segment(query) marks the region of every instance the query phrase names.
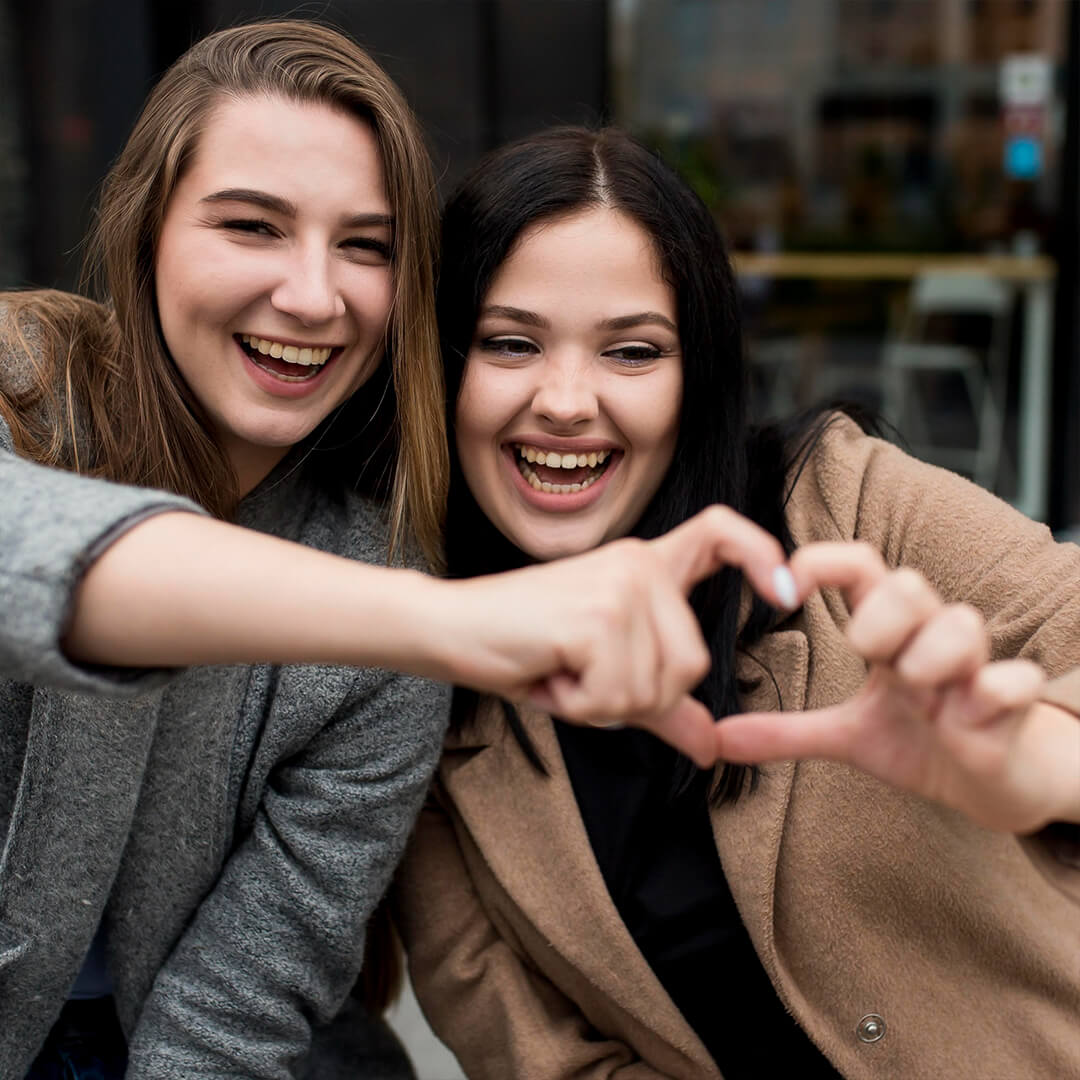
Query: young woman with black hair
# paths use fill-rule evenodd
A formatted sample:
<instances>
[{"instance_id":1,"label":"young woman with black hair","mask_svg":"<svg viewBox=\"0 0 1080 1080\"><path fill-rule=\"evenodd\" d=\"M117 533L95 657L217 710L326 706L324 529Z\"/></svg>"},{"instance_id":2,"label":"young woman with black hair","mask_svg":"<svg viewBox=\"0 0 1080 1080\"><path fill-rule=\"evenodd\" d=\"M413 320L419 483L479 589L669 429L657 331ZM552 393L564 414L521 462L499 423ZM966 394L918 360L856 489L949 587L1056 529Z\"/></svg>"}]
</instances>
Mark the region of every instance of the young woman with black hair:
<instances>
[{"instance_id":1,"label":"young woman with black hair","mask_svg":"<svg viewBox=\"0 0 1080 1080\"><path fill-rule=\"evenodd\" d=\"M443 758L396 883L397 914L420 1004L471 1077L841 1077L1062 1076L1080 1073L1080 867L1075 860L1080 797L1080 552L964 480L913 460L835 412L765 429L748 427L735 283L712 217L679 177L623 133L560 128L495 151L464 182L445 210L438 308L454 433L448 544L450 574L462 577L575 554L623 536L655 537L712 502L757 521L790 550L799 610L780 613L753 596L732 569L699 586L692 598L713 662L696 694L720 721L716 737L727 765L704 771L642 731L595 732L459 690Z\"/></svg>"}]
</instances>

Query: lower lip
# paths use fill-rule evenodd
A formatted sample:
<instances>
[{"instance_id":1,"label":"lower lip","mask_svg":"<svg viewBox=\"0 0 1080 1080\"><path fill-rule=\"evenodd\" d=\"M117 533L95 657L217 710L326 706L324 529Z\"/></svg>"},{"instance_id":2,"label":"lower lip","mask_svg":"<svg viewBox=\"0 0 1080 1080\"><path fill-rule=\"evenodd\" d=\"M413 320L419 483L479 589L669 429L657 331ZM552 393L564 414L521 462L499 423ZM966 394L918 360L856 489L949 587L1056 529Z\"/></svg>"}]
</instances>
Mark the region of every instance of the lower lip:
<instances>
[{"instance_id":1,"label":"lower lip","mask_svg":"<svg viewBox=\"0 0 1080 1080\"><path fill-rule=\"evenodd\" d=\"M522 474L517 464L518 456L515 447L505 447L503 452L516 490L527 503L543 512L570 513L585 509L601 497L612 475L621 464L623 455L613 451L613 458L608 466L595 482L578 492L560 493L539 491L532 487Z\"/></svg>"},{"instance_id":2,"label":"lower lip","mask_svg":"<svg viewBox=\"0 0 1080 1080\"><path fill-rule=\"evenodd\" d=\"M317 391L340 355L341 350L336 350L316 375L302 381L287 381L260 367L237 342L233 342L245 361L247 372L258 387L272 396L292 399L304 397Z\"/></svg>"}]
</instances>

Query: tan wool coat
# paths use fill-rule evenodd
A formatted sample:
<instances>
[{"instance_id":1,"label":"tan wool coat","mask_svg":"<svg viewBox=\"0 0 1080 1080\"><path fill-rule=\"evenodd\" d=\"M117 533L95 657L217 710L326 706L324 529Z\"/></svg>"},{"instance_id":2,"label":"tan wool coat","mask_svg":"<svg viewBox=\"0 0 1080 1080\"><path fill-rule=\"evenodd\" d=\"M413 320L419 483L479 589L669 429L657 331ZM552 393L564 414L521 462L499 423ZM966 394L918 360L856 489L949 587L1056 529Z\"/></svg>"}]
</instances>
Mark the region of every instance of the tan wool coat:
<instances>
[{"instance_id":1,"label":"tan wool coat","mask_svg":"<svg viewBox=\"0 0 1080 1080\"><path fill-rule=\"evenodd\" d=\"M756 790L710 812L717 851L745 925L778 995L816 1044L847 1080L1059 1080L1080 1076L1080 858L1051 831L1026 838L986 831L953 812L836 764L810 761L764 766ZM414 835L396 887L397 914L417 995L436 1032L454 1050L469 1077L508 1078L716 1078L718 1068L647 965L618 914L593 856L549 717L525 713L526 726L549 770L547 777L530 765L494 706L448 740L434 789ZM889 563L919 569L948 600L968 600L985 613L996 657L1027 655L1056 677L1080 666L1080 547L1054 544L1048 531L964 480L916 461L843 420L833 423L797 481L787 514L796 542L859 538L877 547ZM827 589L737 659L739 675L755 685L743 701L746 710L814 708L846 699L859 689L866 670L843 640L848 613L837 591ZM1080 714L1080 674L1052 682L1045 696Z\"/></svg>"}]
</instances>

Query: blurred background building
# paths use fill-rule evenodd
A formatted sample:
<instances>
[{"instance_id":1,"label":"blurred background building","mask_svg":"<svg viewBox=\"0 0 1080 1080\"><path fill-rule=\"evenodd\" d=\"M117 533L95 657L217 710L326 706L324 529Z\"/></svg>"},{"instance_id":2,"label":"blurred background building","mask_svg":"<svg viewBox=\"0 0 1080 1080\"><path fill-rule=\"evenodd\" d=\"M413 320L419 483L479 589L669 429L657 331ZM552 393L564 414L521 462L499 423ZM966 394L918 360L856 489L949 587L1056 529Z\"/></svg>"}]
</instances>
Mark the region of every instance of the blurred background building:
<instances>
[{"instance_id":1,"label":"blurred background building","mask_svg":"<svg viewBox=\"0 0 1080 1080\"><path fill-rule=\"evenodd\" d=\"M1080 523L1080 369L1077 358L1078 165L1080 161L1080 14L1071 0L326 0L307 4L222 0L176 3L139 0L0 0L0 286L74 285L94 191L157 74L198 35L257 15L296 14L335 22L370 47L401 85L425 124L444 192L484 150L550 123L615 121L656 147L689 178L723 226L734 249L743 290L756 406L765 415L830 399L857 400L885 413L915 452L969 474L1059 530Z\"/></svg>"},{"instance_id":2,"label":"blurred background building","mask_svg":"<svg viewBox=\"0 0 1080 1080\"><path fill-rule=\"evenodd\" d=\"M833 398L855 399L886 413L915 451L968 473L1064 534L1080 535L1080 383L1077 268L1080 248L1080 4L1065 0L326 0L315 3L245 0L0 0L0 287L74 286L95 190L157 75L199 35L250 17L287 14L323 19L344 28L369 48L399 82L425 125L444 193L482 152L510 138L559 122L616 121L656 147L688 177L724 228L734 250L744 298L756 407L766 415ZM395 1015L427 1080L458 1075L406 1003Z\"/></svg>"}]
</instances>

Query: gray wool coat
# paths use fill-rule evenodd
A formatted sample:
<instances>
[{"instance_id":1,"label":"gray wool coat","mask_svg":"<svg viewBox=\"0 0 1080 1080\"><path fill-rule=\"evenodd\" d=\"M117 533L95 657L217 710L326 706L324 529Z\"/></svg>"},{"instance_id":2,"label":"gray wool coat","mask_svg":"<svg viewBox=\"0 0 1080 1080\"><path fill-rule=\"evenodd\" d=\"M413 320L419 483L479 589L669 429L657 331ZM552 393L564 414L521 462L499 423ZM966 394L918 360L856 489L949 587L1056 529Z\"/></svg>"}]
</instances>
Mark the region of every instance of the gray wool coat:
<instances>
[{"instance_id":1,"label":"gray wool coat","mask_svg":"<svg viewBox=\"0 0 1080 1080\"><path fill-rule=\"evenodd\" d=\"M446 687L380 670L319 666L203 667L177 672L88 669L70 663L59 646L73 589L89 561L112 539L151 513L196 507L170 495L91 480L19 459L7 427L0 421L0 838L0 1077L21 1078L60 1011L98 925L103 921L118 1013L131 1045L130 1078L224 1077L285 1078L303 1073L312 1027L327 1023L341 1008L360 966L365 922L387 886L437 761L448 705ZM332 496L311 482L310 463L294 453L241 503L240 524L348 557L378 563L385 561L386 537L375 507L351 492ZM371 1067L359 1075L403 1075Z\"/></svg>"}]
</instances>

